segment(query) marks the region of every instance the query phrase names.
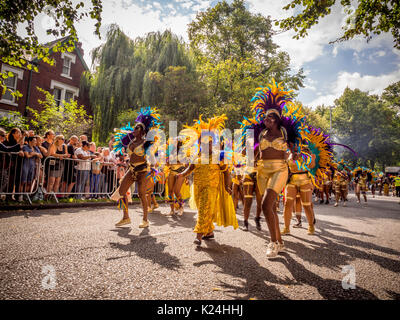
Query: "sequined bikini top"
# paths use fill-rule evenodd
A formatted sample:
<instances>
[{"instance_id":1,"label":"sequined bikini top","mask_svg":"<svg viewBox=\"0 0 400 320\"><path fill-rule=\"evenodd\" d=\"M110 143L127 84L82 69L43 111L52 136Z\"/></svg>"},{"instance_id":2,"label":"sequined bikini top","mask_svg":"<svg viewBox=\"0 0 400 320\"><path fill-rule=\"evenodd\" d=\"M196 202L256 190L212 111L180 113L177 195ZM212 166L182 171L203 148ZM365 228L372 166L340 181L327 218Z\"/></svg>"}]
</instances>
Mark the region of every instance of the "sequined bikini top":
<instances>
[{"instance_id":1,"label":"sequined bikini top","mask_svg":"<svg viewBox=\"0 0 400 320\"><path fill-rule=\"evenodd\" d=\"M272 141L268 141L265 137L265 135L267 132L266 130L261 133L260 145L260 149L263 150L267 149L268 148L272 148L279 151L286 151L288 148L287 142L285 140L285 135L282 129L281 128L282 137L277 138Z\"/></svg>"},{"instance_id":2,"label":"sequined bikini top","mask_svg":"<svg viewBox=\"0 0 400 320\"><path fill-rule=\"evenodd\" d=\"M133 153L138 156L141 157L145 155L144 146L143 148L144 143L141 144L135 147L133 151L129 148L128 149L128 154L131 155Z\"/></svg>"}]
</instances>

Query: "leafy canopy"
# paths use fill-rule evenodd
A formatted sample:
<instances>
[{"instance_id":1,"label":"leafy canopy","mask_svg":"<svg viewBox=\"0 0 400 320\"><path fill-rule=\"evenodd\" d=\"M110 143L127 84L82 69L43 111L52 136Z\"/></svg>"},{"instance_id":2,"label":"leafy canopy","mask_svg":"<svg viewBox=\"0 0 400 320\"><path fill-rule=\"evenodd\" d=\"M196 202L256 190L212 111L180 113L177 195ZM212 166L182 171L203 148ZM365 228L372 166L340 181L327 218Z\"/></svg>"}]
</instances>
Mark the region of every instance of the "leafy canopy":
<instances>
[{"instance_id":1,"label":"leafy canopy","mask_svg":"<svg viewBox=\"0 0 400 320\"><path fill-rule=\"evenodd\" d=\"M91 128L93 124L91 116L88 116L83 105L78 106L77 101L73 100L69 102L63 101L61 105L57 106L53 95L47 91L37 87L37 90L44 94L45 98L44 100L39 99L38 101L40 105L40 111L27 107L28 111L30 111L32 115L30 122L32 128L40 134L44 134L47 130L51 129L58 134L62 134L66 137L69 137L73 135L78 135L87 134Z\"/></svg>"},{"instance_id":2,"label":"leafy canopy","mask_svg":"<svg viewBox=\"0 0 400 320\"><path fill-rule=\"evenodd\" d=\"M397 0L358 0L356 9L353 12L351 0L341 0L340 3L347 15L343 35L332 42L338 42L351 39L357 35L362 35L369 41L374 34L379 34L385 32L391 32L394 40L394 47L400 50L400 2ZM330 14L332 6L335 4L335 0L293 0L283 8L287 10L291 8L298 8L300 13L288 18L275 22L284 30L292 29L296 32L295 39L306 36L310 28L319 22L320 19Z\"/></svg>"},{"instance_id":3,"label":"leafy canopy","mask_svg":"<svg viewBox=\"0 0 400 320\"><path fill-rule=\"evenodd\" d=\"M34 19L40 14L44 12L54 20L54 26L46 30L48 35L52 35L58 38L62 37L69 36L69 40L62 43L58 42L51 51L73 51L75 44L78 40L75 24L85 17L91 16L89 18L96 20L95 27L95 32L100 38L100 32L102 5L100 0L91 0L92 7L88 10L84 10L85 5L84 2L78 2L71 0L16 0L12 1L0 1L0 56L3 63L13 66L21 68L25 67L29 70L39 71L32 60L37 59L53 65L55 61L49 56L50 52L49 48L39 43L34 26ZM14 75L6 73L0 73L0 87L3 94L8 90L3 80ZM25 26L26 34L25 36L18 34L17 29L21 24ZM11 94L18 98L22 96L19 92L15 92L11 91Z\"/></svg>"}]
</instances>

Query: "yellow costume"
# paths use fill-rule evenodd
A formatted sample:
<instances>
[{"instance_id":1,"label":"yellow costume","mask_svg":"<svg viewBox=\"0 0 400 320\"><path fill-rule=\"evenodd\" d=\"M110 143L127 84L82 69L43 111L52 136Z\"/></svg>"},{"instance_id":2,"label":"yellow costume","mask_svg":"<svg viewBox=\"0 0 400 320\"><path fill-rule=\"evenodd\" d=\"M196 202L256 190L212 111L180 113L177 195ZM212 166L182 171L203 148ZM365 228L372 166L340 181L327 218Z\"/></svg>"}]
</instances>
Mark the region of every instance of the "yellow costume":
<instances>
[{"instance_id":1,"label":"yellow costume","mask_svg":"<svg viewBox=\"0 0 400 320\"><path fill-rule=\"evenodd\" d=\"M288 177L288 169L287 162L283 159L274 159L272 160L261 160L258 162L257 173L257 177L258 187L261 194L265 194L264 193L266 189L270 189L274 190L278 194L280 194L286 184ZM268 148L272 148L281 151L285 151L289 148L285 139L286 134L284 132L281 128L282 137L276 139L271 142L266 139L265 135L268 130L264 130L260 135L260 152Z\"/></svg>"},{"instance_id":2,"label":"yellow costume","mask_svg":"<svg viewBox=\"0 0 400 320\"><path fill-rule=\"evenodd\" d=\"M312 183L311 179L310 179L307 171L302 171L298 170L298 168L295 162L291 159L289 159L288 164L290 172L290 178L288 183L286 187L286 192L288 188L292 188L296 189L297 193L300 192L308 192L312 191ZM304 206L310 206L312 202L302 202L303 207ZM295 199L286 195L286 199L294 200ZM308 186L308 188L304 189L303 185L304 186Z\"/></svg>"},{"instance_id":3,"label":"yellow costume","mask_svg":"<svg viewBox=\"0 0 400 320\"><path fill-rule=\"evenodd\" d=\"M223 171L220 171L220 180L218 188L217 205L216 213L214 221L218 226L225 226L223 227L233 226L234 230L238 228L238 222L236 217L236 213L232 197L226 192L225 187L225 183Z\"/></svg>"},{"instance_id":4,"label":"yellow costume","mask_svg":"<svg viewBox=\"0 0 400 320\"><path fill-rule=\"evenodd\" d=\"M195 160L193 175L193 195L198 213L196 225L193 232L205 235L211 233L214 229L214 221L217 225L226 227L231 225L236 229L238 226L235 210L232 198L225 190L224 171L229 170L229 166L225 166L222 171L220 164L212 164L211 158L208 164L201 164L201 158ZM200 118L193 127L185 126L191 130L181 131L182 135L188 138L187 140L193 139L193 131L195 138L200 138L201 130L205 129L216 132L223 128L226 115L212 118L205 122ZM192 209L193 207L193 201L188 201Z\"/></svg>"},{"instance_id":5,"label":"yellow costume","mask_svg":"<svg viewBox=\"0 0 400 320\"><path fill-rule=\"evenodd\" d=\"M195 166L194 173L194 194L196 206L198 210L198 216L196 225L194 229L194 233L199 233L208 234L214 230L214 216L216 212L218 191L218 187L220 182L220 166L216 164L200 165Z\"/></svg>"}]
</instances>

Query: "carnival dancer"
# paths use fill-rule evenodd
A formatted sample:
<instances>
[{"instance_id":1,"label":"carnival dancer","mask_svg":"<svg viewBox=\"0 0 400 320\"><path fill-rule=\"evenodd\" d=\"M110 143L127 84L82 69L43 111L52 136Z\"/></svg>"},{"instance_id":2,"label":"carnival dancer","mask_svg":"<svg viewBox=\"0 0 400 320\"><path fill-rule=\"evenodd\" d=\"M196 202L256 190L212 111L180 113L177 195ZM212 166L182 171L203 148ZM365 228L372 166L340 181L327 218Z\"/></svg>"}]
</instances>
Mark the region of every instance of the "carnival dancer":
<instances>
[{"instance_id":1,"label":"carnival dancer","mask_svg":"<svg viewBox=\"0 0 400 320\"><path fill-rule=\"evenodd\" d=\"M301 202L303 207L309 224L308 232L309 236L315 233L315 224L316 220L312 204L312 194L313 186L321 189L322 185L318 185L318 181L323 181L330 164L332 163L332 147L329 141L329 137L320 130L309 126L302 133L305 143L301 145L301 152L298 160L294 160L292 156L288 161L290 173L290 178L286 188L286 199L284 215L285 226L281 234L289 234L291 229L289 229L293 204L296 194L299 193Z\"/></svg>"},{"instance_id":2,"label":"carnival dancer","mask_svg":"<svg viewBox=\"0 0 400 320\"><path fill-rule=\"evenodd\" d=\"M313 235L314 231L314 227L313 223L314 219L314 215L312 209L311 197L312 195L312 184L310 179L308 176L308 171L299 170L297 166L296 161L291 156L288 160L289 172L289 181L286 186L286 190L284 210L284 220L285 226L281 232L282 235L286 234L290 234L290 221L291 221L294 203L296 200L296 204L303 205L309 224L309 229L308 233ZM315 156L313 156L312 162L309 167L314 169L315 163ZM300 219L297 220L301 223L301 208L300 211ZM299 198L296 196L299 195Z\"/></svg>"},{"instance_id":3,"label":"carnival dancer","mask_svg":"<svg viewBox=\"0 0 400 320\"><path fill-rule=\"evenodd\" d=\"M259 156L258 148L255 151L255 156L252 164L244 155L245 151L245 140L248 139L251 145L252 141L254 146L254 138L251 142L249 137L247 137L247 130L252 128L259 123L253 118L249 119L244 116L244 120L240 122L241 126L240 128L242 132L242 139L240 145L240 149L235 148L235 156L240 159L245 165L243 171L243 179L244 207L243 212L244 218L242 230L247 231L249 230L249 226L248 221L252 205L254 193L256 197L256 214L255 218L254 218L257 230L261 231L261 203L262 197L258 189L257 182L257 160Z\"/></svg>"},{"instance_id":4,"label":"carnival dancer","mask_svg":"<svg viewBox=\"0 0 400 320\"><path fill-rule=\"evenodd\" d=\"M149 169L147 161L146 152L154 142L150 141L146 141L146 135L150 129L156 128L160 125L159 121L160 115L156 113L158 110L149 107L141 109L133 129L130 125L120 129L115 136L114 151L117 152L125 147L129 156L129 168L122 179L120 185L111 197L112 200L118 201L119 208L123 210L123 219L116 224L117 227L132 223L131 222L128 211L128 201L127 192L132 183L137 181L138 185L138 193L143 209L143 219L139 227L144 228L149 227L149 223L147 218L148 206L146 196L146 186Z\"/></svg>"},{"instance_id":5,"label":"carnival dancer","mask_svg":"<svg viewBox=\"0 0 400 320\"><path fill-rule=\"evenodd\" d=\"M356 184L355 191L355 193L357 197L357 203L361 203L360 197L360 193L363 194L363 197L366 205L367 202L367 194L366 196L367 188L367 183L369 180L368 174L368 170L366 168L362 168L358 167L353 172L354 179Z\"/></svg>"},{"instance_id":6,"label":"carnival dancer","mask_svg":"<svg viewBox=\"0 0 400 320\"><path fill-rule=\"evenodd\" d=\"M320 190L321 198L320 204L324 203L324 194L326 198L325 203L325 204L329 204L330 196L332 185L332 171L329 167L326 171L325 176L323 179L322 184L322 190Z\"/></svg>"},{"instance_id":7,"label":"carnival dancer","mask_svg":"<svg viewBox=\"0 0 400 320\"><path fill-rule=\"evenodd\" d=\"M153 166L151 166L149 171L146 177L147 181L146 186L146 195L148 207L148 213L155 211L153 210L159 207L154 194L154 189L157 184L158 183L162 184L163 182L163 173L158 170Z\"/></svg>"},{"instance_id":8,"label":"carnival dancer","mask_svg":"<svg viewBox=\"0 0 400 320\"><path fill-rule=\"evenodd\" d=\"M187 168L186 164L179 163L178 156L182 145L182 141L177 141L179 137L175 139L170 138L168 142L167 157L167 164L165 172L166 174L167 197L167 201L170 205L170 211L168 215L175 215L175 209L179 210L178 211L178 215L182 215L184 211L184 201L182 197L181 190L184 181L177 181L176 176L181 173Z\"/></svg>"},{"instance_id":9,"label":"carnival dancer","mask_svg":"<svg viewBox=\"0 0 400 320\"><path fill-rule=\"evenodd\" d=\"M244 206L243 187L243 180L242 182L243 174L243 165L239 164L235 164L233 167L231 174L232 174L232 196L234 204L235 210L238 208L238 205L240 199L241 201Z\"/></svg>"},{"instance_id":10,"label":"carnival dancer","mask_svg":"<svg viewBox=\"0 0 400 320\"><path fill-rule=\"evenodd\" d=\"M177 175L181 181L193 171L193 188L196 207L198 211L197 221L194 230L196 234L195 244L201 245L203 239L210 239L214 238L214 222L225 227L232 226L236 229L238 225L231 195L229 171L229 166L221 161L220 154L219 137L219 133L223 128L227 116L223 115L211 118L206 122L199 118L193 126L185 126L185 129L181 131L181 135L187 136L187 143L183 146L186 148L193 148L190 152L191 156L191 164L184 172ZM201 141L203 146L208 143L209 152L208 156L202 153L198 145ZM202 130L209 130L211 136L202 136L207 141L201 140ZM192 145L193 141L197 143L197 147Z\"/></svg>"},{"instance_id":11,"label":"carnival dancer","mask_svg":"<svg viewBox=\"0 0 400 320\"><path fill-rule=\"evenodd\" d=\"M343 203L344 208L346 206L348 191L350 180L349 169L342 159L341 161L336 164L336 168L334 173L333 174L333 181L336 203L335 201L334 207L338 206L341 199Z\"/></svg>"},{"instance_id":12,"label":"carnival dancer","mask_svg":"<svg viewBox=\"0 0 400 320\"><path fill-rule=\"evenodd\" d=\"M282 240L279 225L279 218L276 213L276 200L278 195L285 186L288 178L288 168L286 160L286 153L288 149L294 154L294 160L297 156L294 148L296 142L301 141L300 130L302 124L294 118L282 116L282 112L285 105L293 104L289 95L291 91L285 91L281 84L273 81L264 88L259 88L252 100L253 103L252 108L258 123L254 126L255 148L259 148L260 156L260 161L257 167L257 184L260 192L263 196L262 204L262 208L270 234L270 242L267 248L267 258L275 257L279 252L284 250L284 244Z\"/></svg>"}]
</instances>

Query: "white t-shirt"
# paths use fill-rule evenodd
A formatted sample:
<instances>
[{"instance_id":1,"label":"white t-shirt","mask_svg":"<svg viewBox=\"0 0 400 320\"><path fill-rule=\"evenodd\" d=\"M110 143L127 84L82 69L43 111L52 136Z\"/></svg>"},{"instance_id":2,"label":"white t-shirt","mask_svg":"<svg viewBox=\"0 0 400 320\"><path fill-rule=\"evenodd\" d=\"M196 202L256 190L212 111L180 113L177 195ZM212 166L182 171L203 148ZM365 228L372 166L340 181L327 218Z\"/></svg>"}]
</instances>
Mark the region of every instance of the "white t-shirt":
<instances>
[{"instance_id":1,"label":"white t-shirt","mask_svg":"<svg viewBox=\"0 0 400 320\"><path fill-rule=\"evenodd\" d=\"M116 159L114 151L111 151L109 155L105 157L104 158L104 162L111 163L111 162L115 164L116 164ZM116 166L108 166L108 170L116 170Z\"/></svg>"},{"instance_id":2,"label":"white t-shirt","mask_svg":"<svg viewBox=\"0 0 400 320\"><path fill-rule=\"evenodd\" d=\"M82 160L78 158L78 161L76 167L77 170L86 170L90 171L91 169L91 161L90 159L86 160ZM82 148L78 148L75 152L75 155L78 156L79 154L85 156L90 156L90 154L88 151L84 151Z\"/></svg>"}]
</instances>

